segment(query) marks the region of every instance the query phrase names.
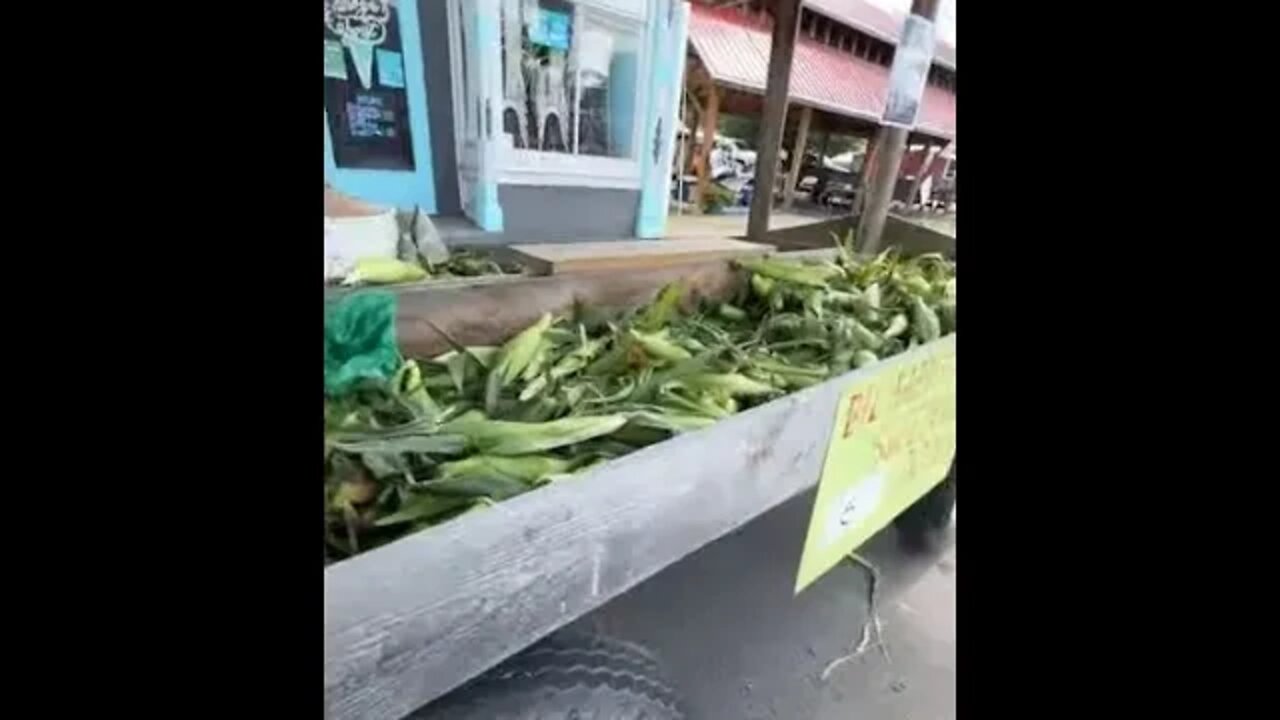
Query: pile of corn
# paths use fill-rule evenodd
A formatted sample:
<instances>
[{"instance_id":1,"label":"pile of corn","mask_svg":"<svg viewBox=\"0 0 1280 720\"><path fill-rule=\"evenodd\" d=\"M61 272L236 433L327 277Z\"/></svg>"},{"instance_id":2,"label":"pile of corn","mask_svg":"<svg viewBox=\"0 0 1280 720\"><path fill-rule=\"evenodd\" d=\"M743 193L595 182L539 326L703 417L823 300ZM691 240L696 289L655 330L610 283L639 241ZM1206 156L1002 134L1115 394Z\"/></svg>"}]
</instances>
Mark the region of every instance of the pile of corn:
<instances>
[{"instance_id":1,"label":"pile of corn","mask_svg":"<svg viewBox=\"0 0 1280 720\"><path fill-rule=\"evenodd\" d=\"M464 513L484 507L682 432L697 430L741 410L869 364L955 331L956 284L954 264L935 254L903 260L890 251L863 263L843 251L838 262L794 263L768 259L738 261L750 280L732 303L705 304L692 313L681 313L682 289L677 285L664 288L650 305L621 318L544 317L499 347L460 347L436 358L405 361L390 383L369 384L326 402L326 562L338 560Z\"/></svg>"}]
</instances>

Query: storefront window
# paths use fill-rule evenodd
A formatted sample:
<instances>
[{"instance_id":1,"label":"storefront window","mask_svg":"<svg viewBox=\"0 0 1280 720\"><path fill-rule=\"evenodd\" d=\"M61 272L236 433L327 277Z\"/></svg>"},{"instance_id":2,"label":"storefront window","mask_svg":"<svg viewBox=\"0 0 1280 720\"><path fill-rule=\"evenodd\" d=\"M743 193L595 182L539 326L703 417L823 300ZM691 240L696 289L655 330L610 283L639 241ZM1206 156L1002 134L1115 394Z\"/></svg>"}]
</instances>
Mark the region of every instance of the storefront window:
<instances>
[{"instance_id":1,"label":"storefront window","mask_svg":"<svg viewBox=\"0 0 1280 720\"><path fill-rule=\"evenodd\" d=\"M530 154L630 159L635 155L643 18L617 11L615 0L502 0L501 8L503 83L502 129L512 149Z\"/></svg>"}]
</instances>

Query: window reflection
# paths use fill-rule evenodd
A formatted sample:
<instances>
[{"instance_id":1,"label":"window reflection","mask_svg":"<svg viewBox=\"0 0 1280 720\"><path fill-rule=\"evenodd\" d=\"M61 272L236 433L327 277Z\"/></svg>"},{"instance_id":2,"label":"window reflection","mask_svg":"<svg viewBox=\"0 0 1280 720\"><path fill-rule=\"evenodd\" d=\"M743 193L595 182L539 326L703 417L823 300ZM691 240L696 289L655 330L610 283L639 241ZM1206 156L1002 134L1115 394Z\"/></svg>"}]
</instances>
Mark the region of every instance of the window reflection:
<instances>
[{"instance_id":1,"label":"window reflection","mask_svg":"<svg viewBox=\"0 0 1280 720\"><path fill-rule=\"evenodd\" d=\"M587 0L502 0L501 11L503 95L502 128L514 148L590 156L631 157L634 136L641 23L599 9Z\"/></svg>"}]
</instances>

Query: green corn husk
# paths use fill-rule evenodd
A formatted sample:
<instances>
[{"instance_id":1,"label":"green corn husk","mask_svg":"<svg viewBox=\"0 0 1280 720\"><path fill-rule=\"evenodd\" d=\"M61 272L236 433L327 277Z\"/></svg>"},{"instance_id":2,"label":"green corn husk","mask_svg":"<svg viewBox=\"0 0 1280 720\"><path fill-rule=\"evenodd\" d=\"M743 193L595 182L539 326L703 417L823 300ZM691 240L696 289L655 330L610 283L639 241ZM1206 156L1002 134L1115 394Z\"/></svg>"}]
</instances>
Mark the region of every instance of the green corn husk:
<instances>
[{"instance_id":1,"label":"green corn husk","mask_svg":"<svg viewBox=\"0 0 1280 720\"><path fill-rule=\"evenodd\" d=\"M342 281L342 285L373 284L391 284L413 282L429 277L429 273L418 265L391 258L365 258L357 261L354 268Z\"/></svg>"},{"instance_id":2,"label":"green corn husk","mask_svg":"<svg viewBox=\"0 0 1280 720\"><path fill-rule=\"evenodd\" d=\"M392 387L397 397L414 413L415 417L422 417L433 419L439 416L441 409L426 389L421 370L416 361L406 359L392 380Z\"/></svg>"},{"instance_id":3,"label":"green corn husk","mask_svg":"<svg viewBox=\"0 0 1280 720\"><path fill-rule=\"evenodd\" d=\"M736 322L745 321L748 317L745 311L729 303L720 303L717 310L719 315L724 319Z\"/></svg>"},{"instance_id":4,"label":"green corn husk","mask_svg":"<svg viewBox=\"0 0 1280 720\"><path fill-rule=\"evenodd\" d=\"M557 361L552 367L549 373L551 379L558 380L573 374L587 367L590 362L596 358L609 342L608 336L595 339L586 340L579 346Z\"/></svg>"},{"instance_id":5,"label":"green corn husk","mask_svg":"<svg viewBox=\"0 0 1280 720\"><path fill-rule=\"evenodd\" d=\"M940 304L938 311L938 315L941 322L941 329L944 334L956 331L956 304L954 299L949 299Z\"/></svg>"},{"instance_id":6,"label":"green corn husk","mask_svg":"<svg viewBox=\"0 0 1280 720\"><path fill-rule=\"evenodd\" d=\"M804 387L826 379L831 374L826 366L815 367L811 366L794 365L765 358L751 358L750 368L758 372L777 378L789 387Z\"/></svg>"},{"instance_id":7,"label":"green corn husk","mask_svg":"<svg viewBox=\"0 0 1280 720\"><path fill-rule=\"evenodd\" d=\"M911 296L921 296L926 297L932 294L933 289L927 280L919 275L912 274L899 277L898 282L900 289L904 294Z\"/></svg>"},{"instance_id":8,"label":"green corn husk","mask_svg":"<svg viewBox=\"0 0 1280 720\"><path fill-rule=\"evenodd\" d=\"M895 338L902 334L909 327L909 322L905 314L899 313L892 318L888 327L883 333L883 337L887 339Z\"/></svg>"},{"instance_id":9,"label":"green corn husk","mask_svg":"<svg viewBox=\"0 0 1280 720\"><path fill-rule=\"evenodd\" d=\"M456 455L464 452L467 446L467 438L457 434L422 434L384 437L344 435L328 440L333 449L353 454L390 454L411 453L441 455Z\"/></svg>"},{"instance_id":10,"label":"green corn husk","mask_svg":"<svg viewBox=\"0 0 1280 720\"><path fill-rule=\"evenodd\" d=\"M867 328L855 319L849 319L849 326L854 340L862 347L873 350L878 349L883 343L883 339L875 333Z\"/></svg>"},{"instance_id":11,"label":"green corn husk","mask_svg":"<svg viewBox=\"0 0 1280 720\"><path fill-rule=\"evenodd\" d=\"M490 373L497 373L504 385L513 382L532 363L543 346L543 336L552 324L552 315L545 312L538 321L518 334L502 346L496 363Z\"/></svg>"},{"instance_id":12,"label":"green corn husk","mask_svg":"<svg viewBox=\"0 0 1280 720\"><path fill-rule=\"evenodd\" d=\"M464 497L450 497L427 494L414 495L402 504L399 510L377 519L373 524L377 527L386 527L435 518L448 514L468 505L470 501Z\"/></svg>"},{"instance_id":13,"label":"green corn husk","mask_svg":"<svg viewBox=\"0 0 1280 720\"><path fill-rule=\"evenodd\" d=\"M680 382L691 388L724 392L731 396L743 396L748 397L775 394L780 391L773 386L754 380L738 373L723 373L717 374L705 373L691 376Z\"/></svg>"},{"instance_id":14,"label":"green corn husk","mask_svg":"<svg viewBox=\"0 0 1280 720\"><path fill-rule=\"evenodd\" d=\"M881 289L879 283L871 282L863 293L862 297L870 308L879 310L881 306Z\"/></svg>"},{"instance_id":15,"label":"green corn husk","mask_svg":"<svg viewBox=\"0 0 1280 720\"><path fill-rule=\"evenodd\" d=\"M495 473L483 474L478 473L461 475L429 481L420 485L419 489L437 496L457 496L471 498L486 498L492 501L501 501L526 492L534 486L519 479Z\"/></svg>"},{"instance_id":16,"label":"green corn husk","mask_svg":"<svg viewBox=\"0 0 1280 720\"><path fill-rule=\"evenodd\" d=\"M657 331L667 326L671 319L677 311L684 292L684 284L678 281L662 287L654 302L647 307L636 322L636 327L644 331Z\"/></svg>"},{"instance_id":17,"label":"green corn husk","mask_svg":"<svg viewBox=\"0 0 1280 720\"><path fill-rule=\"evenodd\" d=\"M446 366L457 358L465 359L470 358L486 369L490 367L501 348L492 346L466 346L463 352L452 350L432 358L431 362L439 365Z\"/></svg>"},{"instance_id":18,"label":"green corn husk","mask_svg":"<svg viewBox=\"0 0 1280 720\"><path fill-rule=\"evenodd\" d=\"M649 306L616 316L576 303L570 319L545 316L498 347L466 347L447 337L454 350L431 359L404 359L380 381L361 383L343 395L326 397L326 562L376 547L407 533L446 521L682 433L702 429L745 408L874 363L955 330L955 266L939 256L910 259L890 250L869 261L842 253L839 264L801 264L776 258L744 260L747 284L734 297L708 301L692 312L682 311L683 287L665 286Z\"/></svg>"},{"instance_id":19,"label":"green corn husk","mask_svg":"<svg viewBox=\"0 0 1280 720\"><path fill-rule=\"evenodd\" d=\"M543 370L547 364L553 348L553 344L544 336L540 341L532 357L519 376L521 380L528 382L541 375Z\"/></svg>"},{"instance_id":20,"label":"green corn husk","mask_svg":"<svg viewBox=\"0 0 1280 720\"><path fill-rule=\"evenodd\" d=\"M440 479L447 479L470 476L500 476L514 479L527 483L534 483L548 475L566 473L573 467L573 463L566 459L543 455L531 455L516 457L511 457L496 455L475 455L459 460L440 464L439 475Z\"/></svg>"},{"instance_id":21,"label":"green corn husk","mask_svg":"<svg viewBox=\"0 0 1280 720\"><path fill-rule=\"evenodd\" d=\"M662 406L668 410L717 420L726 417L730 414L722 407L713 403L706 403L692 400L677 392L675 388L666 388L659 392L657 400Z\"/></svg>"},{"instance_id":22,"label":"green corn husk","mask_svg":"<svg viewBox=\"0 0 1280 720\"><path fill-rule=\"evenodd\" d=\"M502 389L517 379L534 360L542 345L543 335L552 323L552 316L547 312L536 322L503 345L489 373L486 385L485 398L486 411L491 414L495 413L498 398Z\"/></svg>"},{"instance_id":23,"label":"green corn husk","mask_svg":"<svg viewBox=\"0 0 1280 720\"><path fill-rule=\"evenodd\" d=\"M684 348L670 341L664 333L655 333L645 334L631 329L630 336L648 355L657 359L673 362L690 359L692 355Z\"/></svg>"},{"instance_id":24,"label":"green corn husk","mask_svg":"<svg viewBox=\"0 0 1280 720\"><path fill-rule=\"evenodd\" d=\"M549 383L548 375L540 375L528 383L521 391L518 396L519 402L526 402L537 396L545 390Z\"/></svg>"},{"instance_id":25,"label":"green corn husk","mask_svg":"<svg viewBox=\"0 0 1280 720\"><path fill-rule=\"evenodd\" d=\"M912 296L911 301L915 337L923 342L927 342L937 339L941 334L941 326L939 318L931 308L918 296Z\"/></svg>"},{"instance_id":26,"label":"green corn husk","mask_svg":"<svg viewBox=\"0 0 1280 720\"><path fill-rule=\"evenodd\" d=\"M761 299L769 299L775 287L775 281L762 275L753 273L750 279L750 285L753 292Z\"/></svg>"},{"instance_id":27,"label":"green corn husk","mask_svg":"<svg viewBox=\"0 0 1280 720\"><path fill-rule=\"evenodd\" d=\"M484 454L509 456L533 454L577 443L611 433L627 422L627 416L623 414L570 417L542 423L531 423L469 418L448 423L441 429L450 433L464 436L476 451Z\"/></svg>"},{"instance_id":28,"label":"green corn husk","mask_svg":"<svg viewBox=\"0 0 1280 720\"><path fill-rule=\"evenodd\" d=\"M716 419L698 415L665 410L661 412L640 411L632 414L628 424L669 431L675 433L695 431L709 426L715 423Z\"/></svg>"},{"instance_id":29,"label":"green corn husk","mask_svg":"<svg viewBox=\"0 0 1280 720\"><path fill-rule=\"evenodd\" d=\"M835 277L832 269L825 266L808 266L773 260L761 259L740 259L733 261L740 267L771 279L819 288L826 288L828 279Z\"/></svg>"}]
</instances>

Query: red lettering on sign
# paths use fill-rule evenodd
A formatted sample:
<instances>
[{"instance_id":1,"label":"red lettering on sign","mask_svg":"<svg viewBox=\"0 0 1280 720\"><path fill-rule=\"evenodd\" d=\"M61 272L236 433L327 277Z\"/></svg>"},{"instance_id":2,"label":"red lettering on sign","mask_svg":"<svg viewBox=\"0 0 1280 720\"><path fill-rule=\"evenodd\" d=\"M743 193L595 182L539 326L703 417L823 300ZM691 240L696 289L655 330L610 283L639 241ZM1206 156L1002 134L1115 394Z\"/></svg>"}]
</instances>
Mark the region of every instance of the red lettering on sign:
<instances>
[{"instance_id":1,"label":"red lettering on sign","mask_svg":"<svg viewBox=\"0 0 1280 720\"><path fill-rule=\"evenodd\" d=\"M873 397L859 393L850 397L843 437L848 438L854 431L859 424L864 425L875 421L875 410Z\"/></svg>"}]
</instances>

